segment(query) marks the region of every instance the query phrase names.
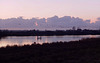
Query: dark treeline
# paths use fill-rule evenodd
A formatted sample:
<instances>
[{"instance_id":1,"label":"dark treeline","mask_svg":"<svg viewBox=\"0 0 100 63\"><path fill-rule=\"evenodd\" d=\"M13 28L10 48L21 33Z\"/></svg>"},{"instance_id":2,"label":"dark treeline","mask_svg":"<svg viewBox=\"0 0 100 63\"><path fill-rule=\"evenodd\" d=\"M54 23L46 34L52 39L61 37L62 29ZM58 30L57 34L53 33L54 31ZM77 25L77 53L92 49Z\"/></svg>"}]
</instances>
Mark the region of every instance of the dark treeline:
<instances>
[{"instance_id":1,"label":"dark treeline","mask_svg":"<svg viewBox=\"0 0 100 63\"><path fill-rule=\"evenodd\" d=\"M31 45L17 46L18 45L13 46L9 46L0 48L0 63L100 63L100 38L94 38L90 39L85 39L77 41L65 42L60 42L54 43L56 42L50 43L45 43L41 45L39 44L35 44L35 43Z\"/></svg>"},{"instance_id":2,"label":"dark treeline","mask_svg":"<svg viewBox=\"0 0 100 63\"><path fill-rule=\"evenodd\" d=\"M21 30L23 31L19 30L0 30L0 35L3 36L46 36L59 35L100 35L100 30L90 30L86 29L82 30L83 29L79 29L75 30L59 30L53 31L47 30L43 31L35 30Z\"/></svg>"}]
</instances>

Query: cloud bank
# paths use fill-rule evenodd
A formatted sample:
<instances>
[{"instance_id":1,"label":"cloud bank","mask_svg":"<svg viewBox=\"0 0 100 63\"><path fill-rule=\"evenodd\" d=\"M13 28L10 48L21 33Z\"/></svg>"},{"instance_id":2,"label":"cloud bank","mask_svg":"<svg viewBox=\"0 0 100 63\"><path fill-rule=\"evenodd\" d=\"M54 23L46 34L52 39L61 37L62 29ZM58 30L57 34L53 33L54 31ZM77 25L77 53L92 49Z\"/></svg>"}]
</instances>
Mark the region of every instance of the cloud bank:
<instances>
[{"instance_id":1,"label":"cloud bank","mask_svg":"<svg viewBox=\"0 0 100 63\"><path fill-rule=\"evenodd\" d=\"M37 18L25 19L21 17L15 18L4 19L0 19L0 29L13 29L17 30L15 29L19 30L17 29L22 30L27 30L31 29L29 30L36 29L40 29L40 30L44 29L42 30L49 29L47 30L52 29L56 29L54 30L59 29L71 29L74 25L76 27L83 28L88 29L86 28L90 29L93 28L91 29L95 28L93 29L98 28L99 30L100 24L99 26L100 22L100 18L97 18L97 21L94 23L90 23L90 20L84 20L78 17L77 18L69 16L60 17L56 16L52 16L54 17L50 17L46 19L47 18L40 18L42 19Z\"/></svg>"}]
</instances>

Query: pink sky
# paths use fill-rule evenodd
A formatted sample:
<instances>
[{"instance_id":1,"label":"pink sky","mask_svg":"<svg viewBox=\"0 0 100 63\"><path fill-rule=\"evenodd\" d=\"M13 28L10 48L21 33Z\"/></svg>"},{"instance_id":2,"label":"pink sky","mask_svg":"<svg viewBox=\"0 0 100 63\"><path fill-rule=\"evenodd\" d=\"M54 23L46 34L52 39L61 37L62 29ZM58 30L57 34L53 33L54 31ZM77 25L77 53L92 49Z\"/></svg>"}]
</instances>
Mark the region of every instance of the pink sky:
<instances>
[{"instance_id":1,"label":"pink sky","mask_svg":"<svg viewBox=\"0 0 100 63\"><path fill-rule=\"evenodd\" d=\"M65 16L71 16L83 18L84 20L87 19L91 19L91 21L95 21L96 19L96 18L100 17L100 0L0 0L0 18L4 19L7 18L17 17L22 16L25 18L29 18L36 17L43 18L43 17L45 18L50 17L56 15L60 17Z\"/></svg>"}]
</instances>

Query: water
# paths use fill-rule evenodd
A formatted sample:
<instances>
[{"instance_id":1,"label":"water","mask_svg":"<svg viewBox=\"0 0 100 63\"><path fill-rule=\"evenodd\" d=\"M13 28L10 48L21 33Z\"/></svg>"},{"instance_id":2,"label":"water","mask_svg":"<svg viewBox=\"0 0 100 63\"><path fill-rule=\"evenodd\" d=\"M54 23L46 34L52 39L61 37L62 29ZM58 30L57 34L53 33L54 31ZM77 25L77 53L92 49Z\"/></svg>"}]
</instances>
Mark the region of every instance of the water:
<instances>
[{"instance_id":1,"label":"water","mask_svg":"<svg viewBox=\"0 0 100 63\"><path fill-rule=\"evenodd\" d=\"M0 40L0 47L4 47L8 45L12 46L13 45L22 45L29 44L30 45L35 42L40 44L45 43L55 42L59 41L57 42L64 41L62 42L67 41L67 42L71 41L80 40L84 38L93 38L100 37L100 35L67 35L63 36L40 36L42 37L36 36L14 36L10 37L12 36L5 37L1 39Z\"/></svg>"}]
</instances>

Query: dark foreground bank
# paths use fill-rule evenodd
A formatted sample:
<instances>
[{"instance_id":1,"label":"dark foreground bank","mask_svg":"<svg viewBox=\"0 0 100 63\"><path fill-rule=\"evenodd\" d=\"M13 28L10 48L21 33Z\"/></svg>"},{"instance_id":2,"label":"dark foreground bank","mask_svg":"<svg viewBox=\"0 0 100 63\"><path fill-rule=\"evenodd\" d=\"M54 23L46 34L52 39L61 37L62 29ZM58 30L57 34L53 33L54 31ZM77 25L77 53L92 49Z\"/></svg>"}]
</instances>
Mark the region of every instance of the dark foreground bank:
<instances>
[{"instance_id":1,"label":"dark foreground bank","mask_svg":"<svg viewBox=\"0 0 100 63\"><path fill-rule=\"evenodd\" d=\"M90 39L86 39L78 41L66 42L62 42L54 43L39 45L40 44L35 44L35 43L31 45L19 46L14 46L12 47L8 46L5 48L0 48L0 63L100 63L100 38L94 38Z\"/></svg>"}]
</instances>

